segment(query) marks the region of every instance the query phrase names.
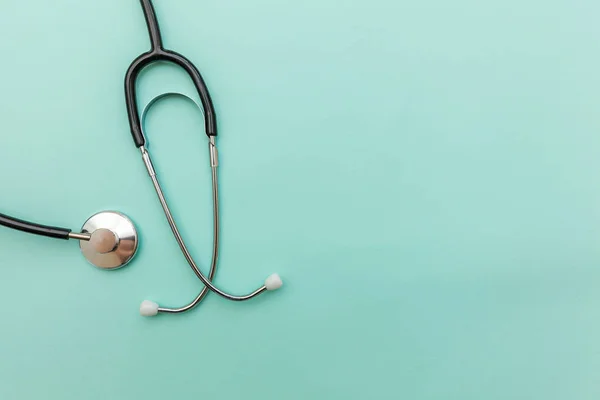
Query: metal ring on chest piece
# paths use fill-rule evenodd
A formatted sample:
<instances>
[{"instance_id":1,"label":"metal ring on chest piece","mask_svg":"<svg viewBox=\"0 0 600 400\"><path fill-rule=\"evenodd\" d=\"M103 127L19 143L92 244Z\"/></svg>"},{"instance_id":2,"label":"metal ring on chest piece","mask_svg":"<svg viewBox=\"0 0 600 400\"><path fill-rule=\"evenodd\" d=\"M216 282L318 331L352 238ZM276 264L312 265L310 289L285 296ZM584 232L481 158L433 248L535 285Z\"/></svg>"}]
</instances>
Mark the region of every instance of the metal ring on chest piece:
<instances>
[{"instance_id":1,"label":"metal ring on chest piece","mask_svg":"<svg viewBox=\"0 0 600 400\"><path fill-rule=\"evenodd\" d=\"M126 265L134 256L138 247L138 235L134 225L130 219L121 213L110 211L105 211L96 214L89 218L84 224L81 232L91 234L91 239L88 241L80 241L80 248L85 258L92 264L100 269L111 270L120 268Z\"/></svg>"}]
</instances>

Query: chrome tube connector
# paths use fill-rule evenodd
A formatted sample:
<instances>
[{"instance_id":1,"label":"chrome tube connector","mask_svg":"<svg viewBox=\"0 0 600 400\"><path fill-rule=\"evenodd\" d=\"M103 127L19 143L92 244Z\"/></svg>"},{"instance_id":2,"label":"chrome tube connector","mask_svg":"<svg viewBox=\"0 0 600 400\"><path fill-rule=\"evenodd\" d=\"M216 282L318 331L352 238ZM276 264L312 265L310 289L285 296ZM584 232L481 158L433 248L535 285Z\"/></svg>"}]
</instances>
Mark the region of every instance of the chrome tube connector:
<instances>
[{"instance_id":1,"label":"chrome tube connector","mask_svg":"<svg viewBox=\"0 0 600 400\"><path fill-rule=\"evenodd\" d=\"M209 139L209 150L210 162L211 168L215 168L218 167L218 152L216 144L216 141L214 136L210 136Z\"/></svg>"},{"instance_id":2,"label":"chrome tube connector","mask_svg":"<svg viewBox=\"0 0 600 400\"><path fill-rule=\"evenodd\" d=\"M144 163L148 172L149 176L152 177L156 176L156 173L151 160L150 156L148 152L144 146L141 146L140 149Z\"/></svg>"}]
</instances>

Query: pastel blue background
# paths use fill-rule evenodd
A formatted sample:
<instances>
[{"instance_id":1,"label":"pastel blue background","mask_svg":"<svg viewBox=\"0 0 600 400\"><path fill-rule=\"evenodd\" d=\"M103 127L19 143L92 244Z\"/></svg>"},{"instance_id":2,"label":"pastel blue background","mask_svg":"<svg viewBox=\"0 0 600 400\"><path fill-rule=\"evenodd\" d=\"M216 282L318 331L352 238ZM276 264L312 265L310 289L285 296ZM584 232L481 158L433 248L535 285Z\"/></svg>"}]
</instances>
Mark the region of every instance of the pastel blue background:
<instances>
[{"instance_id":1,"label":"pastel blue background","mask_svg":"<svg viewBox=\"0 0 600 400\"><path fill-rule=\"evenodd\" d=\"M398 1L155 0L166 46L185 54L201 69L210 88L220 122L222 210L222 259L216 282L227 290L244 294L276 270L286 280L282 290L239 305L211 295L191 314L144 319L138 315L138 303L146 297L171 306L191 301L201 287L177 249L129 132L124 104L123 76L131 60L150 46L137 0L0 0L0 164L0 212L77 229L93 212L118 208L138 224L142 240L139 255L127 269L105 273L87 265L74 242L53 241L0 228L0 399L545 399L598 399L600 395L600 182L600 48L600 2L589 0ZM201 117L190 104L176 99L158 104L147 120L152 153L177 218L194 254L206 272L211 244L210 175ZM146 72L140 84L141 101L168 90L194 91L184 74L174 67L158 66Z\"/></svg>"}]
</instances>

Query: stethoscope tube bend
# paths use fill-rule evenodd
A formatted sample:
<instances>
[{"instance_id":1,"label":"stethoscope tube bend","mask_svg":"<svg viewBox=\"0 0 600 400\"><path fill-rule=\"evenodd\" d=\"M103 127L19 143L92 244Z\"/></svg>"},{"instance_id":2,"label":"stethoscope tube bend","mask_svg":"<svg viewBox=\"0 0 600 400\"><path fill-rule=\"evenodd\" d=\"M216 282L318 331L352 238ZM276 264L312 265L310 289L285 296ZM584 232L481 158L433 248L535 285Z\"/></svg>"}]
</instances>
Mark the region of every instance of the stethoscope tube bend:
<instances>
[{"instance_id":1,"label":"stethoscope tube bend","mask_svg":"<svg viewBox=\"0 0 600 400\"><path fill-rule=\"evenodd\" d=\"M207 136L217 136L217 128L215 110L207 87L200 73L193 63L180 54L163 48L160 30L154 9L151 0L140 0L144 13L151 41L151 50L140 55L133 61L127 71L125 81L125 93L127 110L131 133L135 144L138 148L145 145L145 139L142 130L137 102L136 84L137 78L142 70L149 65L159 61L173 63L184 69L193 81L201 100L205 117L205 131Z\"/></svg>"}]
</instances>

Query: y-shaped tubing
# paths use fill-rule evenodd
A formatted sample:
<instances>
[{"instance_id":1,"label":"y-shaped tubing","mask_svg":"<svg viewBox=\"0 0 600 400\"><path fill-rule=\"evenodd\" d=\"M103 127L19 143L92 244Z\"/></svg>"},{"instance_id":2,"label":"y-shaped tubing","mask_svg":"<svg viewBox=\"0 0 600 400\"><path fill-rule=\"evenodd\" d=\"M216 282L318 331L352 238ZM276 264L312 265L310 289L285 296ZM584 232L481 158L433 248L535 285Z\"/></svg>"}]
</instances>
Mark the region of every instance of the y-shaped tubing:
<instances>
[{"instance_id":1,"label":"y-shaped tubing","mask_svg":"<svg viewBox=\"0 0 600 400\"><path fill-rule=\"evenodd\" d=\"M159 26L153 5L151 0L140 0L146 21L151 43L151 49L137 57L128 68L125 79L125 98L131 134L136 147L140 148L145 145L145 139L142 130L140 118L138 111L136 84L137 78L143 69L153 63L161 61L168 62L179 66L189 75L197 90L201 101L205 118L205 132L208 137L217 135L217 127L215 110L207 87L199 71L192 62L182 55L173 51L164 49Z\"/></svg>"}]
</instances>

